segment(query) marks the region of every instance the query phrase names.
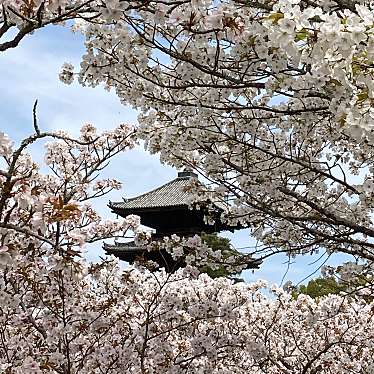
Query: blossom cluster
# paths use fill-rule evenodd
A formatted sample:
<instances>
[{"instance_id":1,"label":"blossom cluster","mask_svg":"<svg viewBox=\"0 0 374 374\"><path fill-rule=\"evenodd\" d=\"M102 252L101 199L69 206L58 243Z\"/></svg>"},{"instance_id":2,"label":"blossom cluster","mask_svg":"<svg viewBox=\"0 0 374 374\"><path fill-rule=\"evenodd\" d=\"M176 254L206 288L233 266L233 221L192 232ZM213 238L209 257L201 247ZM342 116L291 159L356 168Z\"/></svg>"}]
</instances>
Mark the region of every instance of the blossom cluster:
<instances>
[{"instance_id":1,"label":"blossom cluster","mask_svg":"<svg viewBox=\"0 0 374 374\"><path fill-rule=\"evenodd\" d=\"M25 282L22 289L14 289L11 283L2 283L1 327L6 339L0 342L0 368L5 373L39 374L64 372L97 373L149 372L156 373L278 373L282 371L296 374L308 369L326 373L371 373L373 368L373 306L361 302L351 303L339 296L328 296L317 302L304 295L294 299L287 293L275 287L267 289L273 295L269 299L260 292L267 285L261 281L251 284L236 284L224 278L214 280L203 274L191 280L182 269L172 275L162 272L153 273L131 269L123 272L115 261L89 266L82 261L77 265L57 255L49 257L47 263L42 259L28 264L29 283ZM24 263L7 267L7 274L12 276L23 269ZM64 279L64 293L61 292L60 278ZM17 280L21 280L22 272Z\"/></svg>"},{"instance_id":2,"label":"blossom cluster","mask_svg":"<svg viewBox=\"0 0 374 374\"><path fill-rule=\"evenodd\" d=\"M15 0L0 0L0 52L4 51L10 48L15 48L23 38L35 30L46 26L50 24L62 24L67 21L73 19L89 18L97 15L98 10L98 2L91 0L35 0L31 1ZM5 36L8 30L13 30L12 36Z\"/></svg>"},{"instance_id":3,"label":"blossom cluster","mask_svg":"<svg viewBox=\"0 0 374 374\"><path fill-rule=\"evenodd\" d=\"M20 253L27 254L30 247L34 248L41 239L45 244L57 243L61 251L77 244L81 245L86 242L111 237L114 233L125 232L129 229L136 230L139 223L131 217L123 221L103 221L90 204L90 200L104 195L114 189L118 189L120 185L116 180L98 179L100 170L118 153L134 146L134 129L128 125L120 125L115 131L98 134L92 125L84 125L79 139L73 139L62 132L49 134L40 132L24 140L19 147L13 149L9 138L1 133L1 155L5 162L1 164L0 175L0 221L2 229L1 244L10 248L23 248ZM46 144L45 162L49 166L51 173L43 174L26 151L27 145L39 137L49 136L56 138L54 141ZM15 255L20 254L15 250Z\"/></svg>"},{"instance_id":4,"label":"blossom cluster","mask_svg":"<svg viewBox=\"0 0 374 374\"><path fill-rule=\"evenodd\" d=\"M5 156L9 155L9 154L11 151L11 142L8 136L2 132L0 132L0 156L4 157Z\"/></svg>"}]
</instances>

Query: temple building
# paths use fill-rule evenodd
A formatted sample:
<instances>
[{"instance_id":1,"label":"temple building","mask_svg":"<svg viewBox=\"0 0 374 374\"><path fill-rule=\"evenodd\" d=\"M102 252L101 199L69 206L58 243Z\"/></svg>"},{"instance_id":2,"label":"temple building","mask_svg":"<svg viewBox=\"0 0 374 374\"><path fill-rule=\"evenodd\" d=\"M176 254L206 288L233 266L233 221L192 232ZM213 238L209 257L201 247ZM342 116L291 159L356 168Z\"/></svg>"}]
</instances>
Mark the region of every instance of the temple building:
<instances>
[{"instance_id":1,"label":"temple building","mask_svg":"<svg viewBox=\"0 0 374 374\"><path fill-rule=\"evenodd\" d=\"M231 227L220 220L221 213L225 210L225 205L221 203L211 203L210 201L200 202L198 207L190 205L191 198L190 185L192 178L198 178L197 174L189 171L178 172L177 178L151 191L136 197L125 199L121 202L110 202L108 206L117 215L125 217L131 214L140 216L140 223L155 230L152 234L153 239L158 239L175 234L181 237L187 237L203 233L215 233L228 230L232 231L240 227ZM145 248L138 246L133 242L108 244L104 242L104 249L107 254L111 254L131 264L137 259L155 260L160 266L172 271L184 264L177 264L167 252L157 251L149 251ZM257 268L259 264L253 259L253 263L249 263L247 268ZM210 225L204 217L208 215L214 219L214 223Z\"/></svg>"}]
</instances>

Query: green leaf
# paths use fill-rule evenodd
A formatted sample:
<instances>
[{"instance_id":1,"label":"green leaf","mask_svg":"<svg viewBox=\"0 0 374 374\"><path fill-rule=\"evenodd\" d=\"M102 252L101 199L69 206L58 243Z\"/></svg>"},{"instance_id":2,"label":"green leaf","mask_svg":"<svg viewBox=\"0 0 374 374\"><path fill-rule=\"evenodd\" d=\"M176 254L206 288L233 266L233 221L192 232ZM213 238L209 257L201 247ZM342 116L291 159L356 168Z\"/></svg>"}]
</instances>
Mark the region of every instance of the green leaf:
<instances>
[{"instance_id":1,"label":"green leaf","mask_svg":"<svg viewBox=\"0 0 374 374\"><path fill-rule=\"evenodd\" d=\"M299 31L296 34L295 41L299 41L306 40L308 38L309 34L305 29L303 29Z\"/></svg>"},{"instance_id":2,"label":"green leaf","mask_svg":"<svg viewBox=\"0 0 374 374\"><path fill-rule=\"evenodd\" d=\"M357 94L357 98L359 103L361 103L367 99L368 99L368 92L369 91L365 90Z\"/></svg>"},{"instance_id":3,"label":"green leaf","mask_svg":"<svg viewBox=\"0 0 374 374\"><path fill-rule=\"evenodd\" d=\"M274 23L272 24L277 24L280 19L284 18L284 14L279 12L275 13L273 13L268 16L267 19L271 20Z\"/></svg>"},{"instance_id":4,"label":"green leaf","mask_svg":"<svg viewBox=\"0 0 374 374\"><path fill-rule=\"evenodd\" d=\"M342 83L338 80L333 78L329 80L328 83L333 84L336 86L342 86Z\"/></svg>"}]
</instances>

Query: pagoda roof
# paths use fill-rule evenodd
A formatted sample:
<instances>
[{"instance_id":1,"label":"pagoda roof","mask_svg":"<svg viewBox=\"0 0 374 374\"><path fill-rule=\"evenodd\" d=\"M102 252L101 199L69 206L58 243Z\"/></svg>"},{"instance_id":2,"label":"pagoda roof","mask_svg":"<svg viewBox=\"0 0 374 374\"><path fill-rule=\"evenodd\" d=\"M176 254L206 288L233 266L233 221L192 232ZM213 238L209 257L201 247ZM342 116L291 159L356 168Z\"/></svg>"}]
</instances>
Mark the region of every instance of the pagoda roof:
<instances>
[{"instance_id":1,"label":"pagoda roof","mask_svg":"<svg viewBox=\"0 0 374 374\"><path fill-rule=\"evenodd\" d=\"M197 174L188 171L178 172L178 177L171 181L155 189L136 197L124 199L122 202L110 202L108 206L114 210L139 210L155 208L168 208L184 206L189 206L191 203L191 195L190 189L191 183L191 179L197 179ZM224 210L224 204L220 203L213 204L219 209Z\"/></svg>"},{"instance_id":2,"label":"pagoda roof","mask_svg":"<svg viewBox=\"0 0 374 374\"><path fill-rule=\"evenodd\" d=\"M152 260L158 262L161 267L165 267L170 270L175 270L184 264L175 260L165 250L157 251L149 251L144 247L136 245L134 241L122 243L116 242L113 244L108 244L104 242L103 248L107 254L114 255L118 257L122 260L132 263L138 258L143 257L148 260ZM240 254L242 258L243 264L246 264L245 269L258 269L262 262L262 260L251 258L251 256L244 254Z\"/></svg>"},{"instance_id":3,"label":"pagoda roof","mask_svg":"<svg viewBox=\"0 0 374 374\"><path fill-rule=\"evenodd\" d=\"M118 258L131 264L138 259L141 259L154 261L164 268L168 271L173 271L180 267L181 263L173 259L171 255L164 250L158 251L148 251L145 247L141 246L137 246L133 240L131 242L108 244L104 242L103 248L107 254L116 256Z\"/></svg>"}]
</instances>

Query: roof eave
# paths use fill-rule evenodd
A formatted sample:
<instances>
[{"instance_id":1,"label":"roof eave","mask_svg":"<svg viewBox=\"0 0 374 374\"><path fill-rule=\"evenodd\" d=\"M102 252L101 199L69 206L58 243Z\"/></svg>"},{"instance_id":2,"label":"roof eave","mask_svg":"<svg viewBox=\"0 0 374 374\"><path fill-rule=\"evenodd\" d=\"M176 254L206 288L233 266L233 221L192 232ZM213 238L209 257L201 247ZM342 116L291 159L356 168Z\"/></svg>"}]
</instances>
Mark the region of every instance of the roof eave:
<instances>
[{"instance_id":1,"label":"roof eave","mask_svg":"<svg viewBox=\"0 0 374 374\"><path fill-rule=\"evenodd\" d=\"M146 213L154 211L159 211L160 209L167 210L176 210L181 209L186 210L190 210L189 206L185 204L181 204L179 205L162 206L142 207L138 208L134 207L122 207L110 206L110 209L111 207L113 213L115 213L119 214L119 212L124 213L128 210L128 214Z\"/></svg>"}]
</instances>

